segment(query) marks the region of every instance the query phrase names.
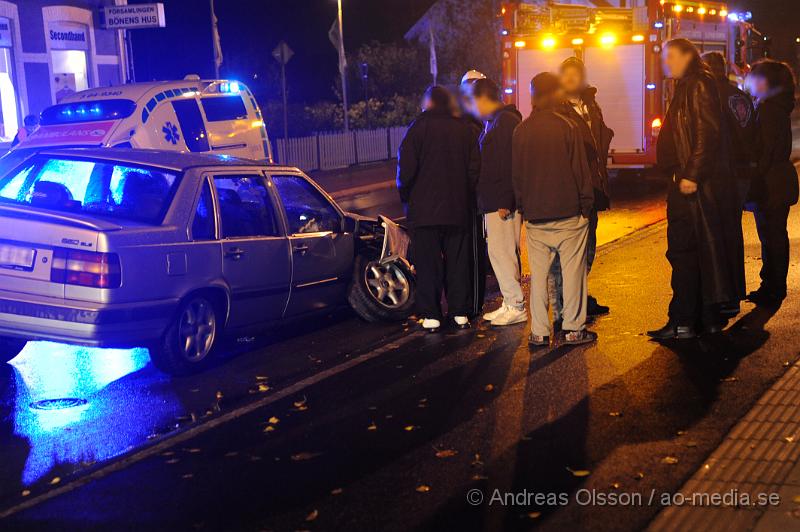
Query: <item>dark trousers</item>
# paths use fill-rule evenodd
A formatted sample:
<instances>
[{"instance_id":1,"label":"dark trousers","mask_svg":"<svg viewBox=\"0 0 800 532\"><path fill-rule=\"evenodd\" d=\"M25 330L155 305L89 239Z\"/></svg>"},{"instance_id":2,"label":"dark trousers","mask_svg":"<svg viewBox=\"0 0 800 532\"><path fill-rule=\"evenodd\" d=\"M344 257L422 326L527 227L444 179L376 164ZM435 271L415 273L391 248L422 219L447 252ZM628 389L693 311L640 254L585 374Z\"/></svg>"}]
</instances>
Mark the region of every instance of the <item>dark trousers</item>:
<instances>
[{"instance_id":1,"label":"dark trousers","mask_svg":"<svg viewBox=\"0 0 800 532\"><path fill-rule=\"evenodd\" d=\"M673 294L669 309L670 320L681 326L694 326L700 318L702 310L701 271L699 243L689 201L696 201L696 198L682 195L675 184L673 185L668 196L667 207L668 228L667 233L668 248L666 255L672 267L671 283Z\"/></svg>"},{"instance_id":2,"label":"dark trousers","mask_svg":"<svg viewBox=\"0 0 800 532\"><path fill-rule=\"evenodd\" d=\"M762 250L762 266L760 274L762 282L762 289L771 295L781 298L786 297L787 287L787 279L789 267L790 245L787 228L789 209L788 205L770 208L755 207L754 216Z\"/></svg>"},{"instance_id":3,"label":"dark trousers","mask_svg":"<svg viewBox=\"0 0 800 532\"><path fill-rule=\"evenodd\" d=\"M441 300L443 289L445 292L450 316L467 316L471 314L472 300L471 294L473 285L472 275L473 250L473 232L471 228L454 226L432 226L414 228L411 233L413 253L413 260L416 270L416 303L418 315L423 318L442 319Z\"/></svg>"}]
</instances>

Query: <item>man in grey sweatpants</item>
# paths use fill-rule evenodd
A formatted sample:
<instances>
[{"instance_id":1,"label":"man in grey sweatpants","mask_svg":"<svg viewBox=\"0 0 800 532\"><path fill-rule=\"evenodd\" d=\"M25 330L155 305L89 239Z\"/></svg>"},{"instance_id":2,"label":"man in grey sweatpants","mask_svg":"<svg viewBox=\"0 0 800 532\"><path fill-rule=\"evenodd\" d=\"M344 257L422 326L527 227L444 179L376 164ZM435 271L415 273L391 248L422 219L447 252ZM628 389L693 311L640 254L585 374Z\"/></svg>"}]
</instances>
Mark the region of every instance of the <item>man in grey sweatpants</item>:
<instances>
[{"instance_id":1,"label":"man in grey sweatpants","mask_svg":"<svg viewBox=\"0 0 800 532\"><path fill-rule=\"evenodd\" d=\"M533 346L547 346L550 342L551 331L548 313L547 277L554 260L558 257L562 269L564 305L563 312L563 328L565 335L565 343L575 345L593 342L597 337L595 333L586 330L587 302L587 245L590 217L595 204L591 170L588 165L584 144L577 126L561 112L563 99L558 78L548 72L535 76L531 83L533 110L530 116L515 130L513 139L512 174L516 201L526 223L528 253L531 270L531 298L532 329L529 343Z\"/></svg>"},{"instance_id":2,"label":"man in grey sweatpants","mask_svg":"<svg viewBox=\"0 0 800 532\"><path fill-rule=\"evenodd\" d=\"M477 188L478 208L483 213L488 247L488 253L492 268L503 296L503 303L497 310L484 314L484 318L494 326L505 326L526 322L528 318L521 283L521 269L519 253L522 217L517 213L511 174L513 132L523 118L514 105L504 105L501 99L499 86L491 79L479 79L472 84L471 99L472 107L486 124L479 138L481 153L481 170Z\"/></svg>"}]
</instances>

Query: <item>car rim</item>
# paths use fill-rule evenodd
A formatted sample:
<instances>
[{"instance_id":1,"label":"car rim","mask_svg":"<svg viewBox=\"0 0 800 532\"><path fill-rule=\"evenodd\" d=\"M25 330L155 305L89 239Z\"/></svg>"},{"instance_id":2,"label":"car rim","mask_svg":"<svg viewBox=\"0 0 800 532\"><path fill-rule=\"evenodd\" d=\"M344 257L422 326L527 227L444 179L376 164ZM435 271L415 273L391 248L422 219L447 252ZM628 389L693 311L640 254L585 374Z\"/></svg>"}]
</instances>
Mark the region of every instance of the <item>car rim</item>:
<instances>
[{"instance_id":1,"label":"car rim","mask_svg":"<svg viewBox=\"0 0 800 532\"><path fill-rule=\"evenodd\" d=\"M179 328L179 344L185 359L192 362L198 362L208 355L214 343L216 332L216 317L212 305L206 299L195 299L185 307L180 319Z\"/></svg>"},{"instance_id":2,"label":"car rim","mask_svg":"<svg viewBox=\"0 0 800 532\"><path fill-rule=\"evenodd\" d=\"M365 272L366 284L372 296L378 303L387 308L394 309L400 308L408 302L410 295L410 285L408 279L402 270L395 263L383 264L376 261L368 264Z\"/></svg>"}]
</instances>

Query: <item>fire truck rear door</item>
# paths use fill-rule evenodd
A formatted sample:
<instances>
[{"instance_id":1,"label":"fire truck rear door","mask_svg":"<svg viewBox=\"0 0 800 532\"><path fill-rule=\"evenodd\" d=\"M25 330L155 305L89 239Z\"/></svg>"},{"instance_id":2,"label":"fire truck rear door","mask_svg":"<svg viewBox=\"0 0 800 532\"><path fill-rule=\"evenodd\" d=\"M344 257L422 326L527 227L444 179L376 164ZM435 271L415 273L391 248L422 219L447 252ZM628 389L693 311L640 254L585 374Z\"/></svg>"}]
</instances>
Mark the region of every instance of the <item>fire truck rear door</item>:
<instances>
[{"instance_id":1,"label":"fire truck rear door","mask_svg":"<svg viewBox=\"0 0 800 532\"><path fill-rule=\"evenodd\" d=\"M635 45L620 45L608 48L594 47L586 47L585 57L590 83L598 88L597 100L603 111L605 121L609 127L616 132L610 150L619 153L642 153L645 148L645 93L646 89L645 68L645 45Z\"/></svg>"}]
</instances>

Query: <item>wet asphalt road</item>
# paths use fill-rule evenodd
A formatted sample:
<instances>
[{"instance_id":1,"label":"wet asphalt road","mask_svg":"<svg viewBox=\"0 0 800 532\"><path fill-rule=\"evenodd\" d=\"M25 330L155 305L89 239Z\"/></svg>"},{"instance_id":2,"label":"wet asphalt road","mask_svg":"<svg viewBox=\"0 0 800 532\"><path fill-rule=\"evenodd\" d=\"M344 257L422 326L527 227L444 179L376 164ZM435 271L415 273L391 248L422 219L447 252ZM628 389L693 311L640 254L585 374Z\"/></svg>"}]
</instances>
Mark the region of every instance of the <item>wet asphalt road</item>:
<instances>
[{"instance_id":1,"label":"wet asphalt road","mask_svg":"<svg viewBox=\"0 0 800 532\"><path fill-rule=\"evenodd\" d=\"M493 330L482 323L470 330L425 336L411 324L364 325L345 310L250 344L230 343L230 357L203 375L171 380L152 369L145 350L113 351L88 350L36 343L8 365L0 366L0 507L6 516L0 528L26 530L291 530L526 529L637 530L648 524L658 506L611 507L582 506L574 499L590 492L648 495L676 490L764 390L797 356L795 290L777 315L746 306L740 319L721 337L664 346L647 341L641 332L662 324L669 295L664 226L658 224L605 246L592 275L591 291L614 310L592 326L601 335L597 346L528 351L525 325ZM628 187L631 230L651 222L635 213L658 211L658 186ZM524 501L518 505L488 504L495 490L536 493L557 497L555 501ZM30 409L31 402L58 397L79 397L88 403L55 412ZM749 281L755 282L759 261L752 221L746 220ZM361 201L365 210L382 206L369 194L341 201ZM792 238L800 238L800 212L792 213ZM479 489L484 501L473 507L466 498ZM796 253L790 286L797 286Z\"/></svg>"}]
</instances>

